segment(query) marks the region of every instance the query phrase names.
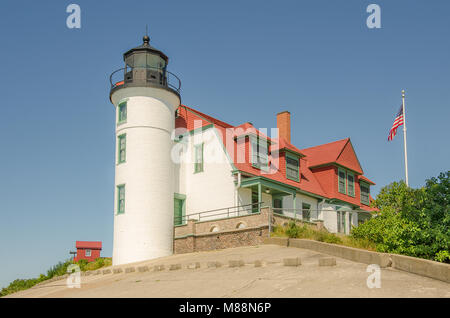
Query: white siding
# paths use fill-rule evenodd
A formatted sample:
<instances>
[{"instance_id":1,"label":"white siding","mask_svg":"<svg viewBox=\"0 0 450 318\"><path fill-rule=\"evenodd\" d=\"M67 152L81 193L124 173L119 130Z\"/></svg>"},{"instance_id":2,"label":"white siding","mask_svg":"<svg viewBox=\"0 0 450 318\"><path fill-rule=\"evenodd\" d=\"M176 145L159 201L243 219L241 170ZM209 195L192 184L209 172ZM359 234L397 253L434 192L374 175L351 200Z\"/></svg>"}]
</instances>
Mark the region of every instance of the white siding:
<instances>
[{"instance_id":1,"label":"white siding","mask_svg":"<svg viewBox=\"0 0 450 318\"><path fill-rule=\"evenodd\" d=\"M184 136L178 147L183 147L182 156L182 162L177 166L179 170L178 174L180 179L176 184L176 190L175 192L186 195L186 215L190 215L205 211L236 206L234 177L232 175L232 166L225 152L222 142L218 137L214 128L208 128L208 129ZM203 171L195 173L195 159L194 146L203 143Z\"/></svg>"}]
</instances>

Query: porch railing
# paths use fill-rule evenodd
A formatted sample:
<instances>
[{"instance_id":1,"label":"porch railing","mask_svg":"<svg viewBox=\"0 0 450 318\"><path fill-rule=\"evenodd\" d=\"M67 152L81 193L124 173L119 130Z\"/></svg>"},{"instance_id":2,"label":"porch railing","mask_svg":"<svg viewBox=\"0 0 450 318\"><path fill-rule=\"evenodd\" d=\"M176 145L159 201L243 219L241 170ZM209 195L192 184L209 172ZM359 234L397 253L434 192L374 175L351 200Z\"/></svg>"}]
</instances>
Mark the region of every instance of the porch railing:
<instances>
[{"instance_id":1,"label":"porch railing","mask_svg":"<svg viewBox=\"0 0 450 318\"><path fill-rule=\"evenodd\" d=\"M204 211L192 214L174 217L174 225L182 225L186 224L188 220L194 220L198 222L203 221L236 217L247 215L251 215L260 211L263 202L256 203L238 206L224 208Z\"/></svg>"}]
</instances>

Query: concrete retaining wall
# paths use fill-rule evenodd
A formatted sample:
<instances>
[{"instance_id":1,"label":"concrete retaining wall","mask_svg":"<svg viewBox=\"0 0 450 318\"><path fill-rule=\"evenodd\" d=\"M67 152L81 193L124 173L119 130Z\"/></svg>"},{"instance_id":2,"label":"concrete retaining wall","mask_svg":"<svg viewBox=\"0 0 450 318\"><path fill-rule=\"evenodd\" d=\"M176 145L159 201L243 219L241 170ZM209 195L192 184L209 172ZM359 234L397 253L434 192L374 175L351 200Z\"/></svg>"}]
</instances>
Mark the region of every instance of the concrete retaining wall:
<instances>
[{"instance_id":1,"label":"concrete retaining wall","mask_svg":"<svg viewBox=\"0 0 450 318\"><path fill-rule=\"evenodd\" d=\"M393 268L424 276L444 281L450 283L450 265L448 264L407 256L394 254L390 254L393 263L392 266Z\"/></svg>"},{"instance_id":2,"label":"concrete retaining wall","mask_svg":"<svg viewBox=\"0 0 450 318\"><path fill-rule=\"evenodd\" d=\"M387 267L391 265L391 260L389 254L375 252L333 244L316 241L312 240L302 239L289 239L288 246L293 247L303 248L310 249L326 254L331 255L342 258L361 263L370 264L377 264L381 267Z\"/></svg>"},{"instance_id":3,"label":"concrete retaining wall","mask_svg":"<svg viewBox=\"0 0 450 318\"><path fill-rule=\"evenodd\" d=\"M285 246L309 249L322 253L361 263L370 264L376 264L383 268L391 266L396 269L423 276L450 283L450 264L442 263L424 259L401 255L375 252L339 245L304 239L299 239L277 238L276 237L263 239L265 244L273 244Z\"/></svg>"},{"instance_id":4,"label":"concrete retaining wall","mask_svg":"<svg viewBox=\"0 0 450 318\"><path fill-rule=\"evenodd\" d=\"M288 238L276 237L267 237L263 239L263 243L266 244L271 244L283 246L288 246L289 240Z\"/></svg>"}]
</instances>

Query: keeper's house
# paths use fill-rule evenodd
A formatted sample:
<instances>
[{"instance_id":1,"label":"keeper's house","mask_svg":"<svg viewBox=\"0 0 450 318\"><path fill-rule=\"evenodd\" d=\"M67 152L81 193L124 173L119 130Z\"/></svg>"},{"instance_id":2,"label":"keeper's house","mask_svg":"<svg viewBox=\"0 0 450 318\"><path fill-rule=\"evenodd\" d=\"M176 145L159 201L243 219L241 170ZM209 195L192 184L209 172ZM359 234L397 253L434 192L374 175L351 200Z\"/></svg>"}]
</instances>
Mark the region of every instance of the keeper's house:
<instances>
[{"instance_id":1,"label":"keeper's house","mask_svg":"<svg viewBox=\"0 0 450 318\"><path fill-rule=\"evenodd\" d=\"M175 127L177 132L183 132L175 137L176 141L181 144L178 149L180 161L176 168L176 187L174 211L176 224L180 224L198 212L211 210L220 210L226 207L241 207L250 213L257 212L260 206L271 206L274 212L310 222L323 221L323 225L331 232L349 233L352 226L356 226L371 216L370 201L370 186L376 184L363 175L363 170L349 138L305 149L299 149L290 143L291 129L290 113L286 111L277 115L278 138L269 138L249 122L237 126L233 126L186 106L182 105L176 111ZM217 213L212 211L210 219Z\"/></svg>"}]
</instances>

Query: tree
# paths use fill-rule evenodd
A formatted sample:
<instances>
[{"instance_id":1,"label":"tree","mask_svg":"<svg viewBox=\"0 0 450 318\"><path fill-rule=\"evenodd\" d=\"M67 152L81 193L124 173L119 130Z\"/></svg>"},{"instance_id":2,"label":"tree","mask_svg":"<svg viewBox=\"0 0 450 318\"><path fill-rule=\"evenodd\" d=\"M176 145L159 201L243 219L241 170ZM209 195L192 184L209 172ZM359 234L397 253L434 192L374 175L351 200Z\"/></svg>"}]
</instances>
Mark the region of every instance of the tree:
<instances>
[{"instance_id":1,"label":"tree","mask_svg":"<svg viewBox=\"0 0 450 318\"><path fill-rule=\"evenodd\" d=\"M450 186L450 170L435 178L427 179L424 187L418 189L408 188L404 182L394 182L382 188L373 205L380 210L373 218L352 230L352 236L356 238L366 238L376 243L376 249L381 252L389 252L437 260L443 262L450 262Z\"/></svg>"}]
</instances>

